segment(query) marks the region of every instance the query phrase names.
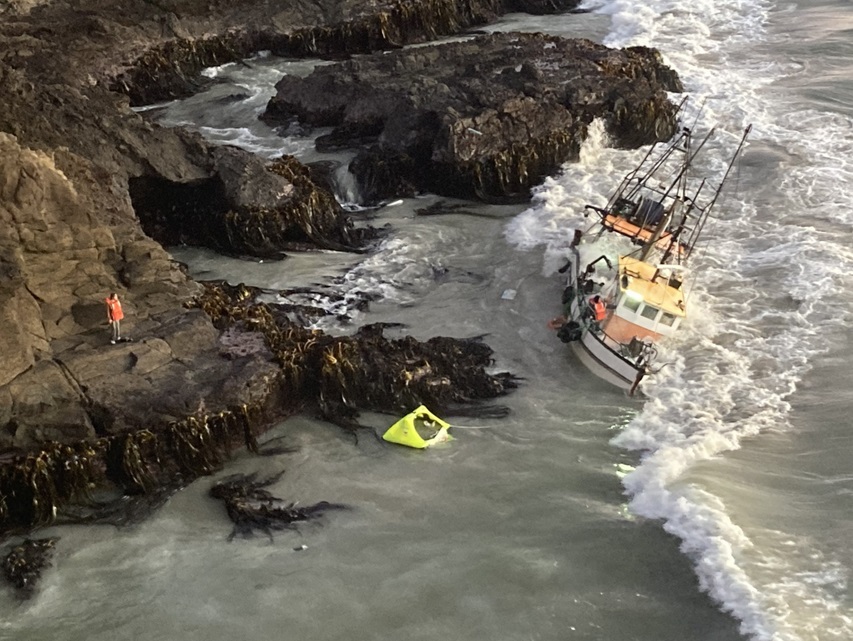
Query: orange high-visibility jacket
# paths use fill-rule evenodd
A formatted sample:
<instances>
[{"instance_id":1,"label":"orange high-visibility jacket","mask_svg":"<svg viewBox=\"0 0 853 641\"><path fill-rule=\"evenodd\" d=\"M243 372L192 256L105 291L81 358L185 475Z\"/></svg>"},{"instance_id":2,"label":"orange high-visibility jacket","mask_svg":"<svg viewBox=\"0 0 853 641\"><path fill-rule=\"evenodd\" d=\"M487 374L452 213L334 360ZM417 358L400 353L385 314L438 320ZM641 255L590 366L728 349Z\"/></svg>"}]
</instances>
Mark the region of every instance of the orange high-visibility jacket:
<instances>
[{"instance_id":1,"label":"orange high-visibility jacket","mask_svg":"<svg viewBox=\"0 0 853 641\"><path fill-rule=\"evenodd\" d=\"M106 298L105 300L107 307L109 321L118 321L123 319L123 313L120 301L118 299Z\"/></svg>"},{"instance_id":2,"label":"orange high-visibility jacket","mask_svg":"<svg viewBox=\"0 0 853 641\"><path fill-rule=\"evenodd\" d=\"M597 322L603 320L606 316L606 307L603 301L599 299L598 301L590 300L589 303L592 309L594 318Z\"/></svg>"}]
</instances>

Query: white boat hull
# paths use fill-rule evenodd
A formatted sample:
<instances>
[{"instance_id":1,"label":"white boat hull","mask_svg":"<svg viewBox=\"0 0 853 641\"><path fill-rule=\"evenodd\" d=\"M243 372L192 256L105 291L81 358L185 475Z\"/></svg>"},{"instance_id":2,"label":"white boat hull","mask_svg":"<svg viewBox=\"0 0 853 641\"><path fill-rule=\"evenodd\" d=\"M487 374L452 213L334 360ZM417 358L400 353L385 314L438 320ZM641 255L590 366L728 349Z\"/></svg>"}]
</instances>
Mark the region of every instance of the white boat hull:
<instances>
[{"instance_id":1,"label":"white boat hull","mask_svg":"<svg viewBox=\"0 0 853 641\"><path fill-rule=\"evenodd\" d=\"M585 332L581 339L570 344L573 350L579 359L592 373L611 384L629 391L633 389L644 372L606 347L592 332Z\"/></svg>"},{"instance_id":2,"label":"white boat hull","mask_svg":"<svg viewBox=\"0 0 853 641\"><path fill-rule=\"evenodd\" d=\"M587 328L583 331L579 340L572 341L570 345L579 359L591 372L609 383L626 390L633 391L645 372L645 366L639 366L631 360L620 355L619 351L620 347L613 339L606 339L602 333L597 333ZM579 300L575 299L570 306L571 319L582 320L583 316Z\"/></svg>"}]
</instances>

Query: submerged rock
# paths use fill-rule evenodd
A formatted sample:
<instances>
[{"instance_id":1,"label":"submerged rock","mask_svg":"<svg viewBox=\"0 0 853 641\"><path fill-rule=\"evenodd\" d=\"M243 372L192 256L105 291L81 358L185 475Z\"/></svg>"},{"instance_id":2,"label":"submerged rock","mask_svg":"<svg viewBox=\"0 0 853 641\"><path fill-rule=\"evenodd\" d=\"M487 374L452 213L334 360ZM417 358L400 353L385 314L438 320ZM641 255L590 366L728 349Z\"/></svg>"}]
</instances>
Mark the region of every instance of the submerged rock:
<instances>
[{"instance_id":1,"label":"submerged rock","mask_svg":"<svg viewBox=\"0 0 853 641\"><path fill-rule=\"evenodd\" d=\"M28 598L32 596L44 569L50 566L58 538L45 538L43 539L27 539L10 550L3 561L3 570L8 581L17 588L18 594L21 598Z\"/></svg>"},{"instance_id":2,"label":"submerged rock","mask_svg":"<svg viewBox=\"0 0 853 641\"><path fill-rule=\"evenodd\" d=\"M425 190L449 196L486 199L527 198L529 189L568 160L576 159L591 121L602 118L613 145L629 148L670 138L676 128L675 108L665 92L683 90L676 74L663 64L657 51L642 47L615 50L586 40L570 40L539 34L497 33L465 41L378 54L320 67L307 77L284 76L277 85L277 94L269 102L263 118L274 124L295 118L312 126L333 127L332 133L318 139L318 146L342 147L346 145L362 149L351 165L366 201L372 202Z\"/></svg>"}]
</instances>

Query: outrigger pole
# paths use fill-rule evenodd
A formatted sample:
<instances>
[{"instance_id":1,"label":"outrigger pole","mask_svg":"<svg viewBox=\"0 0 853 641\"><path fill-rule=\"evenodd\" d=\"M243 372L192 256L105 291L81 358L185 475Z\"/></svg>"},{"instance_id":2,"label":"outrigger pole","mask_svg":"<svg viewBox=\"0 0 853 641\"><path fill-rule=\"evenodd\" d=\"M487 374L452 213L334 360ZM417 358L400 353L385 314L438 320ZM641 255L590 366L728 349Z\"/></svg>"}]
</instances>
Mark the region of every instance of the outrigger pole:
<instances>
[{"instance_id":1,"label":"outrigger pole","mask_svg":"<svg viewBox=\"0 0 853 641\"><path fill-rule=\"evenodd\" d=\"M671 182L667 190L661 195L659 203L663 204L667 197L669 197L673 189L679 184L686 174L691 165L693 160L716 131L713 127L706 135L695 151L688 147L692 134L690 130L685 129L681 137L686 138L684 150L685 156L685 160L679 172ZM639 260L645 261L653 248L671 221L675 204L673 203L666 215L662 218L644 247Z\"/></svg>"},{"instance_id":2,"label":"outrigger pole","mask_svg":"<svg viewBox=\"0 0 853 641\"><path fill-rule=\"evenodd\" d=\"M722 190L734 164L741 152L748 136L752 128L752 124L749 124L745 129L740 142L734 154L731 159L724 175L712 199L705 210L709 212L718 198ZM707 220L707 214L702 221L695 233L696 238L698 238Z\"/></svg>"}]
</instances>

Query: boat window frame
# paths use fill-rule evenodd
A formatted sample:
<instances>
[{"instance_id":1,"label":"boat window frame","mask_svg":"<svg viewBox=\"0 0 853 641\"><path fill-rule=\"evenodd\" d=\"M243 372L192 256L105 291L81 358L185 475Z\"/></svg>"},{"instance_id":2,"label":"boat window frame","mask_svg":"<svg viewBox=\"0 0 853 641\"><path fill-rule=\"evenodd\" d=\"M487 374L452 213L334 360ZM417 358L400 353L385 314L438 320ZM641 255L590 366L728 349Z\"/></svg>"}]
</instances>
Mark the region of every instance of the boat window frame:
<instances>
[{"instance_id":1,"label":"boat window frame","mask_svg":"<svg viewBox=\"0 0 853 641\"><path fill-rule=\"evenodd\" d=\"M646 303L642 307L639 313L640 317L652 322L655 322L658 317L663 311L661 308ZM646 309L654 310L654 315L649 317L646 313Z\"/></svg>"},{"instance_id":2,"label":"boat window frame","mask_svg":"<svg viewBox=\"0 0 853 641\"><path fill-rule=\"evenodd\" d=\"M626 294L623 298L621 305L623 308L635 314L637 314L641 306L643 306L643 302L641 299L637 299L627 295Z\"/></svg>"},{"instance_id":3,"label":"boat window frame","mask_svg":"<svg viewBox=\"0 0 853 641\"><path fill-rule=\"evenodd\" d=\"M678 317L676 315L669 312L663 311L663 312L658 322L663 325L669 327L673 327ZM669 322L665 321L669 320Z\"/></svg>"}]
</instances>

